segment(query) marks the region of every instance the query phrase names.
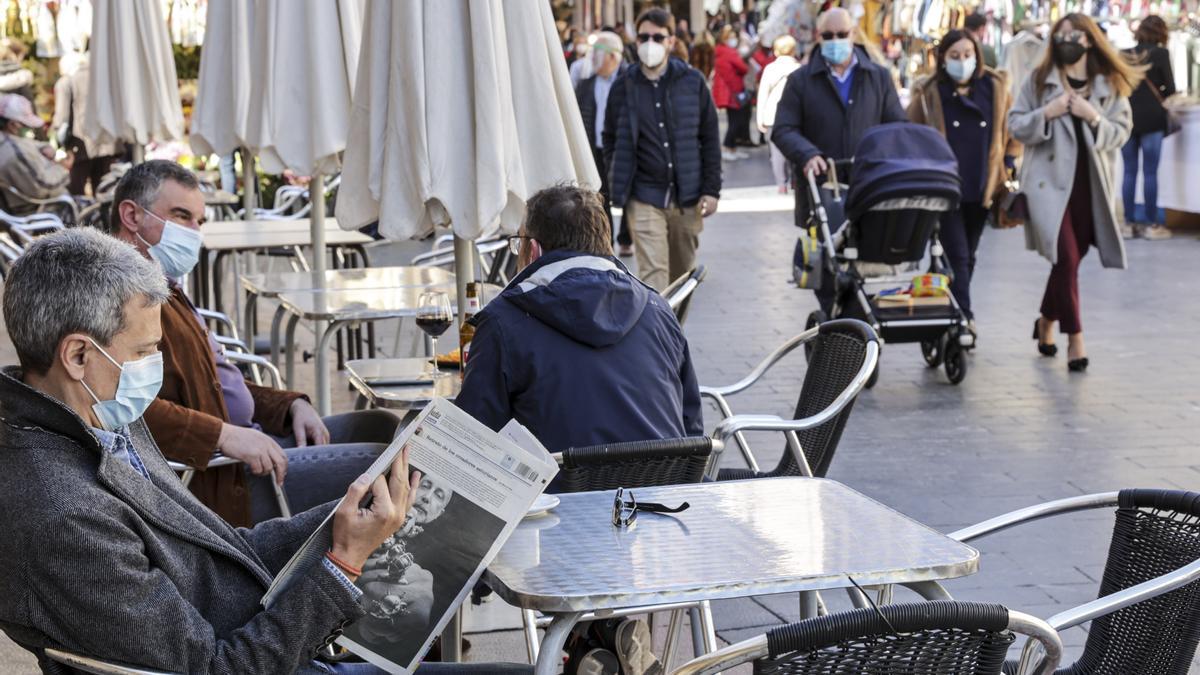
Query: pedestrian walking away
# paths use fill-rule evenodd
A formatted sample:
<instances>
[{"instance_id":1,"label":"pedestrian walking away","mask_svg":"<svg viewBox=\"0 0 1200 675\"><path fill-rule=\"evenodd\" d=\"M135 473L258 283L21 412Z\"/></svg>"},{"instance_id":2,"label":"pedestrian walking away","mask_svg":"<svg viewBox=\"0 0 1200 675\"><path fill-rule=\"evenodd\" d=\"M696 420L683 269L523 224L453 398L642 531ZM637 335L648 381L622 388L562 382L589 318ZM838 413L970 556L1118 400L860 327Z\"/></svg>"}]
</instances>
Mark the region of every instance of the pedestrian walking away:
<instances>
[{"instance_id":1,"label":"pedestrian walking away","mask_svg":"<svg viewBox=\"0 0 1200 675\"><path fill-rule=\"evenodd\" d=\"M851 42L855 23L849 12L841 8L832 8L819 16L817 24L821 47L807 64L789 76L776 112L771 140L797 169L805 173L824 174L828 168L827 158L835 160L851 158L863 134L870 128L884 123L908 121L888 69L872 62L865 49ZM830 313L835 295L834 282L824 270L825 277L815 293L823 311ZM807 190L803 188L802 174L796 177L796 225L802 227L804 215L809 212ZM831 220L839 220L841 214L829 213Z\"/></svg>"},{"instance_id":2,"label":"pedestrian walking away","mask_svg":"<svg viewBox=\"0 0 1200 675\"><path fill-rule=\"evenodd\" d=\"M1166 46L1169 36L1167 24L1155 14L1143 19L1136 32L1137 46L1128 52L1135 62L1143 63L1148 66L1145 78L1130 96L1133 125L1131 136L1123 148L1123 201L1126 224L1124 234L1153 240L1169 238L1171 234L1158 215L1158 168L1162 144L1169 127L1168 113L1164 101L1175 93L1175 80ZM1140 153L1144 214L1140 221L1136 217L1136 192Z\"/></svg>"},{"instance_id":3,"label":"pedestrian walking away","mask_svg":"<svg viewBox=\"0 0 1200 675\"><path fill-rule=\"evenodd\" d=\"M796 58L797 42L788 34L776 39L772 46L776 59L764 67L760 83L757 113L757 124L762 135L769 140L777 109L783 93L786 82L791 73L800 68L800 63ZM778 191L782 194L787 192L790 173L787 160L782 151L776 145L770 144L770 158L772 170Z\"/></svg>"},{"instance_id":4,"label":"pedestrian walking away","mask_svg":"<svg viewBox=\"0 0 1200 675\"><path fill-rule=\"evenodd\" d=\"M915 122L932 126L945 136L958 161L962 190L960 210L945 213L941 223L940 238L953 273L951 292L967 316L971 333L976 332L969 285L975 269L977 248L998 190L1002 189L1005 175L1014 165L1019 146L1009 135L1006 118L1011 102L1006 76L984 65L978 40L966 31L950 30L936 48L937 71L914 86L908 115Z\"/></svg>"},{"instance_id":5,"label":"pedestrian walking away","mask_svg":"<svg viewBox=\"0 0 1200 675\"><path fill-rule=\"evenodd\" d=\"M1058 351L1051 338L1056 321L1068 336L1068 366L1071 371L1084 371L1089 363L1083 339L1078 281L1078 265L1091 246L1097 247L1104 268L1126 268L1126 258L1115 207L1112 169L1116 153L1129 138L1132 122L1128 97L1141 80L1143 69L1132 65L1113 48L1090 17L1071 13L1053 25L1051 48L1026 82L1008 118L1012 135L1026 147L1019 180L1029 208L1025 242L1053 264L1034 331L1040 352L1051 357Z\"/></svg>"},{"instance_id":6,"label":"pedestrian walking away","mask_svg":"<svg viewBox=\"0 0 1200 675\"><path fill-rule=\"evenodd\" d=\"M701 73L678 59L668 58L674 39L674 20L669 12L655 7L644 12L636 24L640 66L631 68L614 83L607 103L602 141L612 201L625 209L633 238L639 278L660 292L673 280L694 267L703 220L717 211L721 182L721 155L717 115L711 94Z\"/></svg>"}]
</instances>

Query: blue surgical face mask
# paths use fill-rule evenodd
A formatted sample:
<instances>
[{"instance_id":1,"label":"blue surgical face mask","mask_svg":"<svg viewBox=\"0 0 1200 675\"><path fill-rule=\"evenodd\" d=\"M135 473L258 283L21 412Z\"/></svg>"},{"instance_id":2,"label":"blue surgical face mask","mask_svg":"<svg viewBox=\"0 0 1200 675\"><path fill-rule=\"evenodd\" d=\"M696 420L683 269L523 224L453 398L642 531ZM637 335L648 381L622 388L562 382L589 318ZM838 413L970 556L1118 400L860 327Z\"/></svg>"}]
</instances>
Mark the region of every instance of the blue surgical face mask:
<instances>
[{"instance_id":1,"label":"blue surgical face mask","mask_svg":"<svg viewBox=\"0 0 1200 675\"><path fill-rule=\"evenodd\" d=\"M832 65L839 65L847 62L850 58L853 50L853 46L850 38L821 41L821 53L826 62Z\"/></svg>"},{"instance_id":2,"label":"blue surgical face mask","mask_svg":"<svg viewBox=\"0 0 1200 675\"><path fill-rule=\"evenodd\" d=\"M975 57L971 57L961 60L945 60L945 69L950 78L959 83L965 83L974 75L977 63Z\"/></svg>"},{"instance_id":3,"label":"blue surgical face mask","mask_svg":"<svg viewBox=\"0 0 1200 675\"><path fill-rule=\"evenodd\" d=\"M114 432L140 418L157 396L163 382L163 358L161 352L156 352L141 359L130 361L120 364L93 340L88 338L96 348L121 371L114 400L101 401L86 383L81 381L84 387L96 402L91 408L105 430Z\"/></svg>"},{"instance_id":4,"label":"blue surgical face mask","mask_svg":"<svg viewBox=\"0 0 1200 675\"><path fill-rule=\"evenodd\" d=\"M164 219L148 210L143 210L146 214L160 220L164 225L160 240L157 244L151 245L138 235L139 240L146 244L152 257L159 262L167 276L173 279L177 279L186 275L194 268L198 261L203 240L202 234L198 231Z\"/></svg>"}]
</instances>

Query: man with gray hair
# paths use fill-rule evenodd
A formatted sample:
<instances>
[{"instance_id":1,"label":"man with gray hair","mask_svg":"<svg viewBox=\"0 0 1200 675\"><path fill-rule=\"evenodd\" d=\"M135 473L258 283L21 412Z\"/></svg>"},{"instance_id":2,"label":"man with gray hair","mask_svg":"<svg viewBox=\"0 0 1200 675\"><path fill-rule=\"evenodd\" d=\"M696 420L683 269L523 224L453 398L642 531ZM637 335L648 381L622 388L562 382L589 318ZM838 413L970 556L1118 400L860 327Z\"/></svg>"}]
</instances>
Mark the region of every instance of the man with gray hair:
<instances>
[{"instance_id":1,"label":"man with gray hair","mask_svg":"<svg viewBox=\"0 0 1200 675\"><path fill-rule=\"evenodd\" d=\"M290 519L276 519L252 529L235 530L193 498L170 468L141 418L162 383L160 314L171 293L160 268L130 246L91 229L79 227L37 240L13 265L4 285L3 315L20 364L0 372L0 510L9 515L0 544L0 627L13 641L35 654L44 673L69 672L45 655L52 648L169 672L337 673L337 665L312 661L316 649L362 615L354 572L404 521L421 474L409 475L406 452L399 455L388 476L351 482L340 509L331 502ZM312 565L267 609L259 603L273 577L332 511L332 545L328 556Z\"/></svg>"},{"instance_id":2,"label":"man with gray hair","mask_svg":"<svg viewBox=\"0 0 1200 675\"><path fill-rule=\"evenodd\" d=\"M823 175L828 169L828 160L840 160L852 158L860 139L867 129L884 123L909 121L901 105L890 73L884 66L873 63L865 49L853 42L857 25L847 10L836 6L821 14L816 23L821 45L809 62L788 77L777 107L770 140L791 163L795 170L796 226L805 227L809 208L805 174ZM816 294L823 311L830 313L835 293L834 278L826 272ZM838 213L830 213L831 222L840 222Z\"/></svg>"},{"instance_id":3,"label":"man with gray hair","mask_svg":"<svg viewBox=\"0 0 1200 675\"><path fill-rule=\"evenodd\" d=\"M192 492L233 525L244 526L275 515L271 475L283 485L291 505L299 511L335 498L342 487L370 464L394 437L399 420L386 410L358 411L321 419L304 394L256 386L225 358L223 349L211 336L177 280L191 271L200 254L205 203L196 178L189 170L173 162L157 160L134 166L123 176L114 193L110 226L113 235L136 248L144 257L160 262L171 289L162 310L164 385L144 416L153 436L168 457L200 470L191 483ZM218 451L245 464L206 468ZM297 468L284 482L290 464ZM247 471L261 478L249 481Z\"/></svg>"},{"instance_id":4,"label":"man with gray hair","mask_svg":"<svg viewBox=\"0 0 1200 675\"><path fill-rule=\"evenodd\" d=\"M576 96L586 131L591 142L593 156L601 179L600 192L604 200L605 212L610 223L615 227L612 216L608 169L604 163L603 138L607 100L613 83L626 68L623 58L624 45L619 35L610 31L603 31L595 35L590 56L592 60L594 75L583 80L576 88ZM621 256L632 255L632 239L623 215L617 238Z\"/></svg>"}]
</instances>

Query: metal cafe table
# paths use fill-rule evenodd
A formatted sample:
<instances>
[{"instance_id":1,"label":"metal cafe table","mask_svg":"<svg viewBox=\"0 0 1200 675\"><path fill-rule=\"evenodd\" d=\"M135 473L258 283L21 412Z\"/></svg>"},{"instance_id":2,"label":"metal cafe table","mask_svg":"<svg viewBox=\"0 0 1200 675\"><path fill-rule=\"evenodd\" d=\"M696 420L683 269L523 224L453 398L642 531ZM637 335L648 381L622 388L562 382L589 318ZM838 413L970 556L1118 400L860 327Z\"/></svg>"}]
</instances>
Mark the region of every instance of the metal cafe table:
<instances>
[{"instance_id":1,"label":"metal cafe table","mask_svg":"<svg viewBox=\"0 0 1200 675\"><path fill-rule=\"evenodd\" d=\"M460 370L443 368L445 376L431 382L422 380L422 371L429 362L430 358L392 358L388 359L364 359L348 361L345 365L350 383L359 394L356 409L367 407L395 410L402 415L402 424L406 424L430 403L436 395L449 400L454 400L461 389Z\"/></svg>"},{"instance_id":2,"label":"metal cafe table","mask_svg":"<svg viewBox=\"0 0 1200 675\"><path fill-rule=\"evenodd\" d=\"M620 609L742 597L852 587L851 579L862 586L902 584L930 600L950 598L936 581L973 574L978 569L978 552L837 482L827 479L791 477L633 489L638 502L656 502L674 506L686 501L691 508L674 515L641 513L628 529L612 525L613 491L561 494L561 504L544 516L525 519L486 571L485 580L508 604L552 615L535 662L538 675L556 673L567 634L581 617L603 616Z\"/></svg>"},{"instance_id":3,"label":"metal cafe table","mask_svg":"<svg viewBox=\"0 0 1200 675\"><path fill-rule=\"evenodd\" d=\"M247 344L254 344L254 320L256 316L258 299L262 298L273 299L286 292L315 291L321 288L328 290L368 290L407 287L442 290L453 295L455 288L454 274L444 269L429 267L391 266L326 270L323 284L315 272L308 271L250 274L241 276L242 289L247 293L243 321L243 332ZM271 337L273 346L272 361L278 363L278 333L285 310L281 306L276 309L271 328Z\"/></svg>"},{"instance_id":4,"label":"metal cafe table","mask_svg":"<svg viewBox=\"0 0 1200 675\"><path fill-rule=\"evenodd\" d=\"M204 238L192 296L202 307L220 310L221 286L221 264L225 257L232 253L282 247L311 246L311 222L307 219L291 220L234 220L207 222L201 228ZM335 218L327 218L325 229L327 246L356 249L365 260L363 245L372 242L372 238L356 231L344 231L339 227ZM210 266L209 253L215 254ZM212 296L208 295L210 283L212 287Z\"/></svg>"}]
</instances>

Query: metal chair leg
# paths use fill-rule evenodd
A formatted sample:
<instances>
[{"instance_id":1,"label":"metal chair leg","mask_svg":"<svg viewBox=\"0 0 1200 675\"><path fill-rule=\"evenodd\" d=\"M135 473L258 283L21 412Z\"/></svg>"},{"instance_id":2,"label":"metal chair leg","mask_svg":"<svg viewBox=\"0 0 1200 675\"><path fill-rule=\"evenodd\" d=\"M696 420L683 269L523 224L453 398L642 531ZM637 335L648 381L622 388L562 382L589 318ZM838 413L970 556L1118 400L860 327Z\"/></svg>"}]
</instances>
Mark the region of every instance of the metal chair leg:
<instances>
[{"instance_id":1,"label":"metal chair leg","mask_svg":"<svg viewBox=\"0 0 1200 675\"><path fill-rule=\"evenodd\" d=\"M697 607L692 607L688 609L693 647L693 653L694 657L699 657L704 655L704 647L705 639L703 634L700 609Z\"/></svg>"},{"instance_id":2,"label":"metal chair leg","mask_svg":"<svg viewBox=\"0 0 1200 675\"><path fill-rule=\"evenodd\" d=\"M532 610L522 610L523 632L530 664L536 664L539 650L539 642L537 638L537 620L536 613Z\"/></svg>"},{"instance_id":3,"label":"metal chair leg","mask_svg":"<svg viewBox=\"0 0 1200 675\"><path fill-rule=\"evenodd\" d=\"M662 660L664 673L672 673L674 657L683 620L683 610L677 609L670 612L670 616Z\"/></svg>"}]
</instances>

